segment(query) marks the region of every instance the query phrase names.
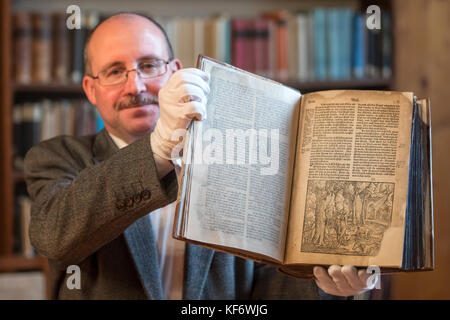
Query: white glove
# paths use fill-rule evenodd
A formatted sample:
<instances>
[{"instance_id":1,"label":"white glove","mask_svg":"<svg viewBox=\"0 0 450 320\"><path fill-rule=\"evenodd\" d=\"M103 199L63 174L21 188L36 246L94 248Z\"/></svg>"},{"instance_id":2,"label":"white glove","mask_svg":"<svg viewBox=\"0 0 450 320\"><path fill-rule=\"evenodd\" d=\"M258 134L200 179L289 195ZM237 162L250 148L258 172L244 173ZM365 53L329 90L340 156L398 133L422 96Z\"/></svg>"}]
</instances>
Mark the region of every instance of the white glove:
<instances>
[{"instance_id":1,"label":"white glove","mask_svg":"<svg viewBox=\"0 0 450 320\"><path fill-rule=\"evenodd\" d=\"M159 90L159 98L160 116L150 138L153 152L163 158L169 160L174 160L180 157L179 154L183 147L186 130L193 119L201 120L206 119L206 110L207 96L210 92L209 83L209 75L201 70L193 68L177 70L169 79L165 85Z\"/></svg>"},{"instance_id":2,"label":"white glove","mask_svg":"<svg viewBox=\"0 0 450 320\"><path fill-rule=\"evenodd\" d=\"M379 275L377 274L368 273L363 269L357 271L354 266L347 265L343 266L333 265L329 267L328 272L323 268L318 266L314 267L313 273L316 278L316 285L326 293L337 296L354 296L365 292L365 291L373 289L379 280ZM375 277L368 280L370 276Z\"/></svg>"}]
</instances>

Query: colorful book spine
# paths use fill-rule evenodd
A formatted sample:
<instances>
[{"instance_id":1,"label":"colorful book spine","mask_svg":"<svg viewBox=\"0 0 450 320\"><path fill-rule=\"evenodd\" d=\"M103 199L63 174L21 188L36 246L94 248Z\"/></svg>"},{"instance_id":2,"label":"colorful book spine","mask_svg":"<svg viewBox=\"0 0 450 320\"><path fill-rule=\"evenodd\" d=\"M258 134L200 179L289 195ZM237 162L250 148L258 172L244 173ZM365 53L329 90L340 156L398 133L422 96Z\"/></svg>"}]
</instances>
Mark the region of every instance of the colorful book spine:
<instances>
[{"instance_id":1,"label":"colorful book spine","mask_svg":"<svg viewBox=\"0 0 450 320\"><path fill-rule=\"evenodd\" d=\"M249 19L233 19L232 24L232 64L237 67L251 72L254 70L254 46L253 41L254 35L253 22Z\"/></svg>"},{"instance_id":2,"label":"colorful book spine","mask_svg":"<svg viewBox=\"0 0 450 320\"><path fill-rule=\"evenodd\" d=\"M392 18L391 13L387 12L382 14L382 78L390 78L392 75L392 63L391 59L392 53Z\"/></svg>"},{"instance_id":3,"label":"colorful book spine","mask_svg":"<svg viewBox=\"0 0 450 320\"><path fill-rule=\"evenodd\" d=\"M327 40L326 33L326 13L325 9L321 8L313 9L314 31L314 58L315 70L314 78L320 80L324 80L327 78L328 60Z\"/></svg>"},{"instance_id":4,"label":"colorful book spine","mask_svg":"<svg viewBox=\"0 0 450 320\"><path fill-rule=\"evenodd\" d=\"M341 48L340 79L347 79L351 78L352 74L352 42L353 34L352 25L354 14L353 10L348 8L344 8L339 11L340 24L341 28L341 41L342 45Z\"/></svg>"},{"instance_id":5,"label":"colorful book spine","mask_svg":"<svg viewBox=\"0 0 450 320\"><path fill-rule=\"evenodd\" d=\"M366 55L367 45L365 20L365 16L361 14L356 14L353 20L353 35L354 35L352 60L353 76L356 78L363 78L365 75L366 65L366 61L367 53Z\"/></svg>"},{"instance_id":6,"label":"colorful book spine","mask_svg":"<svg viewBox=\"0 0 450 320\"><path fill-rule=\"evenodd\" d=\"M328 9L325 11L326 27L326 37L328 44L328 53L327 51L328 59L328 79L336 80L341 78L342 54L343 54L342 47L343 46L342 39L342 29L340 17L340 13L338 9L332 8L334 9ZM323 74L321 78L324 78Z\"/></svg>"}]
</instances>

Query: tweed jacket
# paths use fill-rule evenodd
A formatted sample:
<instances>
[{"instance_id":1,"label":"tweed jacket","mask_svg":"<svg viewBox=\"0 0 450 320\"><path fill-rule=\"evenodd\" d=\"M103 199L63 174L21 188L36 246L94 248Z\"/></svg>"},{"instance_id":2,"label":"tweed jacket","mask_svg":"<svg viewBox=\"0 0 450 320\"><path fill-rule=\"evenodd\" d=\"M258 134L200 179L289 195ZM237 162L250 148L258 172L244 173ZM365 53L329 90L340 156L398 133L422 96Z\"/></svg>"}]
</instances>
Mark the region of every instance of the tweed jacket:
<instances>
[{"instance_id":1,"label":"tweed jacket","mask_svg":"<svg viewBox=\"0 0 450 320\"><path fill-rule=\"evenodd\" d=\"M30 228L31 243L40 253L48 257L51 271L51 291L53 299L165 299L162 288L156 244L152 229L149 213L176 200L178 186L174 169L160 181L157 177L155 164L148 135L124 148L119 150L106 131L102 130L98 134L82 137L61 136L40 143L29 151L25 159L25 175L28 191L33 201ZM319 299L318 289L313 281L292 278L277 272L274 268L187 243L184 266L183 299ZM68 285L72 275L66 268L74 264L80 268L80 288Z\"/></svg>"}]
</instances>

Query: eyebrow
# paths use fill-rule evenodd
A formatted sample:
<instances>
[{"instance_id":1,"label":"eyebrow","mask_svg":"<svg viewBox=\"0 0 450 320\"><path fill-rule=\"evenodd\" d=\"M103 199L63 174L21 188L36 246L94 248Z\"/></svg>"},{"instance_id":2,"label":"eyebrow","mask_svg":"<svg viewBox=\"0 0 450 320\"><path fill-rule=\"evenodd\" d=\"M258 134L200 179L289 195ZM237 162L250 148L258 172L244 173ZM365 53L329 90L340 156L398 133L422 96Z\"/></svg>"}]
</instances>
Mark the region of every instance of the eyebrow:
<instances>
[{"instance_id":1,"label":"eyebrow","mask_svg":"<svg viewBox=\"0 0 450 320\"><path fill-rule=\"evenodd\" d=\"M112 67L117 66L122 66L124 65L123 62L118 61L114 61L114 62L109 63L105 65L105 66L101 68L100 72L102 72Z\"/></svg>"}]
</instances>

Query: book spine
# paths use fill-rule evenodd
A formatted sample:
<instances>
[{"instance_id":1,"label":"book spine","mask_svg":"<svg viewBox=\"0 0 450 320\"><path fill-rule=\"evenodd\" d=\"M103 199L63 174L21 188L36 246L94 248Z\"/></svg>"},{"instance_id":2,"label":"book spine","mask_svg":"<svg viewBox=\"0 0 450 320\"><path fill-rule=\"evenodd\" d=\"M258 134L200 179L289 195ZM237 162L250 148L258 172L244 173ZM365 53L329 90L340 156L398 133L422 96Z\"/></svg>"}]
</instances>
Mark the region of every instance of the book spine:
<instances>
[{"instance_id":1,"label":"book spine","mask_svg":"<svg viewBox=\"0 0 450 320\"><path fill-rule=\"evenodd\" d=\"M278 54L276 46L277 46L277 39L278 35L277 32L277 28L275 22L271 20L269 20L269 42L268 40L269 50L268 57L269 65L268 78L272 78L276 77L277 71L277 60L278 60L277 56Z\"/></svg>"},{"instance_id":2,"label":"book spine","mask_svg":"<svg viewBox=\"0 0 450 320\"><path fill-rule=\"evenodd\" d=\"M340 71L342 64L342 52L343 54L342 45L342 25L341 27L342 22L340 19L340 10L332 8L325 11L326 19L326 23L327 31L326 29L328 43L329 53L328 77L333 80L338 80L341 76Z\"/></svg>"},{"instance_id":3,"label":"book spine","mask_svg":"<svg viewBox=\"0 0 450 320\"><path fill-rule=\"evenodd\" d=\"M287 22L287 41L288 63L288 69L289 79L299 79L299 27L298 14L289 18Z\"/></svg>"},{"instance_id":4,"label":"book spine","mask_svg":"<svg viewBox=\"0 0 450 320\"><path fill-rule=\"evenodd\" d=\"M253 56L251 56L249 43L250 43L251 32L251 28L249 20L244 19L233 19L232 24L232 64L236 67L240 68L244 70L250 71L251 67L250 63L253 59ZM248 56L252 57L249 60Z\"/></svg>"},{"instance_id":5,"label":"book spine","mask_svg":"<svg viewBox=\"0 0 450 320\"><path fill-rule=\"evenodd\" d=\"M362 78L365 76L366 64L366 51L367 47L366 42L366 34L365 19L362 14L359 14L354 17L353 22L353 32L354 36L353 53L353 60L352 64L353 72L354 77L358 78Z\"/></svg>"},{"instance_id":6,"label":"book spine","mask_svg":"<svg viewBox=\"0 0 450 320\"><path fill-rule=\"evenodd\" d=\"M319 80L323 80L327 78L327 60L328 60L326 32L326 13L325 9L318 8L313 10L314 30L314 48L315 72L314 77Z\"/></svg>"},{"instance_id":7,"label":"book spine","mask_svg":"<svg viewBox=\"0 0 450 320\"><path fill-rule=\"evenodd\" d=\"M314 13L315 12L311 11L307 14L307 29L308 31L307 36L307 40L308 62L308 68L307 72L308 76L308 80L313 80L315 77L315 38L314 17Z\"/></svg>"},{"instance_id":8,"label":"book spine","mask_svg":"<svg viewBox=\"0 0 450 320\"><path fill-rule=\"evenodd\" d=\"M298 42L298 55L299 53L298 62L298 77L300 81L305 81L310 78L309 65L309 60L310 60L309 56L310 52L308 42L308 34L310 31L308 21L308 16L302 13L298 17L298 35L299 33Z\"/></svg>"},{"instance_id":9,"label":"book spine","mask_svg":"<svg viewBox=\"0 0 450 320\"><path fill-rule=\"evenodd\" d=\"M21 139L22 141L22 157L24 158L29 149L33 146L40 142L41 135L41 131L42 111L40 103L25 103L22 108L22 125L21 123L22 135Z\"/></svg>"},{"instance_id":10,"label":"book spine","mask_svg":"<svg viewBox=\"0 0 450 320\"><path fill-rule=\"evenodd\" d=\"M391 14L387 12L388 13L383 13L382 18L382 76L384 78L390 78L392 75L391 57L392 55L392 21Z\"/></svg>"},{"instance_id":11,"label":"book spine","mask_svg":"<svg viewBox=\"0 0 450 320\"><path fill-rule=\"evenodd\" d=\"M342 40L343 43L342 48L343 52L342 59L343 59L342 64L341 77L344 79L350 79L352 74L352 42L353 34L352 25L354 14L353 10L346 8L341 11L342 17L342 31L343 35Z\"/></svg>"},{"instance_id":12,"label":"book spine","mask_svg":"<svg viewBox=\"0 0 450 320\"><path fill-rule=\"evenodd\" d=\"M193 63L192 67L193 66L195 66L195 62L199 54L204 54L205 50L205 19L201 18L195 18L193 19L194 37L194 47L192 59ZM213 54L215 54L214 51Z\"/></svg>"},{"instance_id":13,"label":"book spine","mask_svg":"<svg viewBox=\"0 0 450 320\"><path fill-rule=\"evenodd\" d=\"M52 30L51 29L51 15L44 13L33 13L32 16L33 33L32 52L32 81L45 83L51 81L52 54L51 37Z\"/></svg>"},{"instance_id":14,"label":"book spine","mask_svg":"<svg viewBox=\"0 0 450 320\"><path fill-rule=\"evenodd\" d=\"M25 12L18 12L13 15L13 57L14 57L13 61L14 65L13 72L14 79L17 83L26 84L31 82L32 78L32 60L31 56L32 50L32 23L30 14Z\"/></svg>"},{"instance_id":15,"label":"book spine","mask_svg":"<svg viewBox=\"0 0 450 320\"><path fill-rule=\"evenodd\" d=\"M372 77L376 77L380 76L382 62L381 43L381 34L380 30L367 30L368 43L367 54L367 76Z\"/></svg>"},{"instance_id":16,"label":"book spine","mask_svg":"<svg viewBox=\"0 0 450 320\"><path fill-rule=\"evenodd\" d=\"M255 33L254 51L255 55L255 73L263 76L267 76L269 71L269 25L267 19L257 19L254 21Z\"/></svg>"},{"instance_id":17,"label":"book spine","mask_svg":"<svg viewBox=\"0 0 450 320\"><path fill-rule=\"evenodd\" d=\"M231 23L230 19L225 19L222 26L225 40L224 44L223 61L226 63L231 64L232 60L232 30Z\"/></svg>"},{"instance_id":18,"label":"book spine","mask_svg":"<svg viewBox=\"0 0 450 320\"><path fill-rule=\"evenodd\" d=\"M52 45L53 47L53 65L52 70L53 80L59 82L68 82L69 78L70 56L70 52L69 31L66 25L66 14L55 13L57 14L52 15L53 37Z\"/></svg>"},{"instance_id":19,"label":"book spine","mask_svg":"<svg viewBox=\"0 0 450 320\"><path fill-rule=\"evenodd\" d=\"M70 78L72 82L77 83L81 83L83 77L84 71L84 46L86 38L86 33L85 16L81 14L81 22L80 29L73 29L69 31L69 33L71 40L71 49L72 55L70 71Z\"/></svg>"},{"instance_id":20,"label":"book spine","mask_svg":"<svg viewBox=\"0 0 450 320\"><path fill-rule=\"evenodd\" d=\"M277 40L277 46L278 50L277 59L277 78L281 81L287 80L288 76L288 63L287 40L287 17L283 16L276 21L277 25L277 31L278 35Z\"/></svg>"},{"instance_id":21,"label":"book spine","mask_svg":"<svg viewBox=\"0 0 450 320\"><path fill-rule=\"evenodd\" d=\"M217 31L218 27L218 21L215 19L206 19L204 22L204 49L202 54L217 59L219 54L220 49L218 44L223 40L219 32Z\"/></svg>"}]
</instances>

